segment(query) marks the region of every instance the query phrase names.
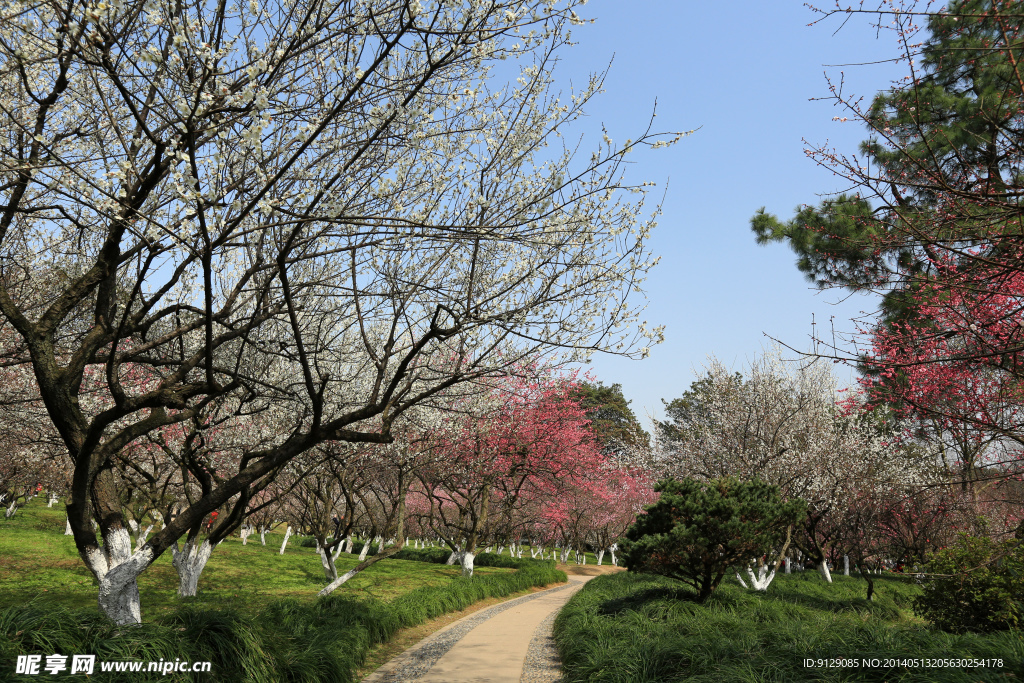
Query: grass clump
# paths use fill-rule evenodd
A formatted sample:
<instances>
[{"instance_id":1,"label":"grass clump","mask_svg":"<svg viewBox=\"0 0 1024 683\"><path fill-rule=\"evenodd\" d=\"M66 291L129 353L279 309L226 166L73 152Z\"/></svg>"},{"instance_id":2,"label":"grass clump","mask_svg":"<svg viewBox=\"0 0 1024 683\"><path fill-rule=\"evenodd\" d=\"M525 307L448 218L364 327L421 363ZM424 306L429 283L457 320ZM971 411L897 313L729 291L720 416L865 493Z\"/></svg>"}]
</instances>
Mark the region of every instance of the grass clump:
<instances>
[{"instance_id":1,"label":"grass clump","mask_svg":"<svg viewBox=\"0 0 1024 683\"><path fill-rule=\"evenodd\" d=\"M1024 673L1024 642L1017 630L988 635L947 633L933 629L910 610L914 600L922 592L919 586L903 577L875 579L880 595L873 601L866 601L863 579L837 576L833 585L825 584L815 573L778 576L767 594L751 593L728 581L701 605L680 581L652 575L624 573L596 577L572 598L555 622L555 638L562 655L565 682L667 683L672 682L858 681L938 683L1019 680ZM1002 659L1002 666L966 668L884 665L886 659L950 659ZM855 660L860 666L836 668L804 664L807 659ZM877 659L880 665L862 665Z\"/></svg>"}]
</instances>

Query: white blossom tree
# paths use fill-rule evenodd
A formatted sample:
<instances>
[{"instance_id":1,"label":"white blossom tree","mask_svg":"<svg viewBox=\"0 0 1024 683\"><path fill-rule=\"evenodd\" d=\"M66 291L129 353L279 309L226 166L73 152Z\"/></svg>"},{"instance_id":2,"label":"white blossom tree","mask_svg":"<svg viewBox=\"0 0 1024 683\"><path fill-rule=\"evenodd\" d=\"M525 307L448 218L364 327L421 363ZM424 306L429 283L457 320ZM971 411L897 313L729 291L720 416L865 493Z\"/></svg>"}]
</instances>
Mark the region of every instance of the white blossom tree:
<instances>
[{"instance_id":1,"label":"white blossom tree","mask_svg":"<svg viewBox=\"0 0 1024 683\"><path fill-rule=\"evenodd\" d=\"M617 147L609 139L583 159L559 137L602 86L600 75L564 96L552 92L554 57L578 22L575 0L258 0L209 3L157 0L62 3L12 0L0 7L0 313L74 467L68 513L78 552L98 581L100 608L119 624L141 621L136 579L144 569L208 514L280 471L288 461L324 441L387 442L393 419L447 387L493 372L528 355L559 349L565 359L581 359L596 350L642 355L661 333L639 322L637 306L627 299L655 262L644 245L654 220L641 220L644 188L622 181L623 160L634 148L669 144L680 136L644 134ZM271 437L240 445L235 467L134 552L116 494L113 460L127 445L162 427L191 420L215 399L237 414L272 409L288 419ZM42 303L23 298L23 291L45 292Z\"/></svg>"},{"instance_id":2,"label":"white blossom tree","mask_svg":"<svg viewBox=\"0 0 1024 683\"><path fill-rule=\"evenodd\" d=\"M757 479L778 486L785 499L801 498L809 504L801 546L819 565L824 579L832 581L827 565L828 539L821 537L822 520L844 512L844 506L868 490L887 490L920 482L926 471L923 463L910 457L893 443L896 437L860 413L856 399L841 401L843 394L825 360L787 364L777 346L754 361L743 375L732 371L712 357L700 378L684 396L667 404L668 420L657 425L659 456L663 473L680 477L690 476L708 480L728 475ZM765 589L787 548L783 546L774 560L774 569L748 573L755 588Z\"/></svg>"}]
</instances>

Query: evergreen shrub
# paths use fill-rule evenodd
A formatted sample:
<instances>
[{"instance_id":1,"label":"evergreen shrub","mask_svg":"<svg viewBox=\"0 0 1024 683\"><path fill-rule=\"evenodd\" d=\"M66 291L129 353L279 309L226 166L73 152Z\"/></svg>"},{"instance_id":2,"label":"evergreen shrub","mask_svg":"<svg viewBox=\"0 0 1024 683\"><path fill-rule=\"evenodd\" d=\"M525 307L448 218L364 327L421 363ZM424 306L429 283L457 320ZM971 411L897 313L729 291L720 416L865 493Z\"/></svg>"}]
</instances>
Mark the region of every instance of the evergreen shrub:
<instances>
[{"instance_id":1,"label":"evergreen shrub","mask_svg":"<svg viewBox=\"0 0 1024 683\"><path fill-rule=\"evenodd\" d=\"M988 632L1021 628L1024 624L1024 543L1017 539L998 543L988 538L961 534L953 545L926 557L925 571L933 576L927 577L922 595L913 602L915 612L932 622L939 629L956 633L971 631Z\"/></svg>"}]
</instances>

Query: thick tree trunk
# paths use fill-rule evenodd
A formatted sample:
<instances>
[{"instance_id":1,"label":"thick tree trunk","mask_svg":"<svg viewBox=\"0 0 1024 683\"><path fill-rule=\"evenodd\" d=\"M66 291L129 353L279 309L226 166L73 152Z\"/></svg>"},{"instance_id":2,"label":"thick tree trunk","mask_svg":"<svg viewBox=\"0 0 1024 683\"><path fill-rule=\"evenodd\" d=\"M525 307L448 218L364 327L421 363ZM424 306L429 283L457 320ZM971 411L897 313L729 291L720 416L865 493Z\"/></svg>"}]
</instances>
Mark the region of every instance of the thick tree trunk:
<instances>
[{"instance_id":1,"label":"thick tree trunk","mask_svg":"<svg viewBox=\"0 0 1024 683\"><path fill-rule=\"evenodd\" d=\"M353 550L354 545L354 541L353 536L349 535L346 540L345 545L345 553L351 554Z\"/></svg>"},{"instance_id":2,"label":"thick tree trunk","mask_svg":"<svg viewBox=\"0 0 1024 683\"><path fill-rule=\"evenodd\" d=\"M243 526L240 531L240 535L242 540L242 546L246 545L248 537L254 532L253 528L249 526Z\"/></svg>"},{"instance_id":3,"label":"thick tree trunk","mask_svg":"<svg viewBox=\"0 0 1024 683\"><path fill-rule=\"evenodd\" d=\"M459 558L460 552L453 550L450 554L445 563L446 566L450 566L455 564L455 563Z\"/></svg>"},{"instance_id":4,"label":"thick tree trunk","mask_svg":"<svg viewBox=\"0 0 1024 683\"><path fill-rule=\"evenodd\" d=\"M612 565L616 567L618 566L616 552L617 548L617 544L613 544L609 549L611 556Z\"/></svg>"},{"instance_id":5,"label":"thick tree trunk","mask_svg":"<svg viewBox=\"0 0 1024 683\"><path fill-rule=\"evenodd\" d=\"M5 512L5 519L9 519L14 516L18 508L17 499L14 499L8 507Z\"/></svg>"},{"instance_id":6,"label":"thick tree trunk","mask_svg":"<svg viewBox=\"0 0 1024 683\"><path fill-rule=\"evenodd\" d=\"M260 535L261 545L265 546L266 544L266 540L265 536L268 529L264 526L260 526Z\"/></svg>"},{"instance_id":7,"label":"thick tree trunk","mask_svg":"<svg viewBox=\"0 0 1024 683\"><path fill-rule=\"evenodd\" d=\"M323 567L327 581L332 582L338 578L338 575L334 559L331 553L325 547L320 547L319 550Z\"/></svg>"},{"instance_id":8,"label":"thick tree trunk","mask_svg":"<svg viewBox=\"0 0 1024 683\"><path fill-rule=\"evenodd\" d=\"M365 561L369 551L371 542L371 539L368 537L365 541L359 555L358 560L361 563Z\"/></svg>"},{"instance_id":9,"label":"thick tree trunk","mask_svg":"<svg viewBox=\"0 0 1024 683\"><path fill-rule=\"evenodd\" d=\"M598 550L596 557L596 562L597 566L601 566L603 561L604 553L605 555L605 551L603 548Z\"/></svg>"},{"instance_id":10,"label":"thick tree trunk","mask_svg":"<svg viewBox=\"0 0 1024 683\"><path fill-rule=\"evenodd\" d=\"M829 583L833 583L827 560L823 558L819 563L819 570L824 580Z\"/></svg>"},{"instance_id":11,"label":"thick tree trunk","mask_svg":"<svg viewBox=\"0 0 1024 683\"><path fill-rule=\"evenodd\" d=\"M462 576L469 578L473 576L474 568L474 562L475 556L473 552L467 550L460 553L459 561L462 568Z\"/></svg>"},{"instance_id":12,"label":"thick tree trunk","mask_svg":"<svg viewBox=\"0 0 1024 683\"><path fill-rule=\"evenodd\" d=\"M119 525L108 530L104 537L104 546L102 550L94 546L82 553L83 559L98 581L98 603L100 608L111 620L120 625L141 623L141 610L137 578L153 559L153 552L148 546L133 554L129 531Z\"/></svg>"},{"instance_id":13,"label":"thick tree trunk","mask_svg":"<svg viewBox=\"0 0 1024 683\"><path fill-rule=\"evenodd\" d=\"M195 544L195 539L188 539L180 552L175 548L171 548L172 556L172 563L178 574L179 580L178 597L194 597L197 593L198 581L205 567L212 552L213 548L208 539L203 541L197 548Z\"/></svg>"}]
</instances>

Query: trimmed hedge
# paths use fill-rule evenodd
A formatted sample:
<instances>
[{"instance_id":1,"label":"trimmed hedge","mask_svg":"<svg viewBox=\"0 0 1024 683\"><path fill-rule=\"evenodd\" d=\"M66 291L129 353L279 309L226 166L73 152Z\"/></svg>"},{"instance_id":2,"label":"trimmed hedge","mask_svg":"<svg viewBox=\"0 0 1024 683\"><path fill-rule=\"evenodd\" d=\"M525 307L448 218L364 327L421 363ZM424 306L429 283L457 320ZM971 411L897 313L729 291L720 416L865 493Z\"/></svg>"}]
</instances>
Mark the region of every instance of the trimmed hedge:
<instances>
[{"instance_id":1,"label":"trimmed hedge","mask_svg":"<svg viewBox=\"0 0 1024 683\"><path fill-rule=\"evenodd\" d=\"M499 555L492 553L482 553L474 557L474 567L486 567L520 569L531 566L548 566L553 570L556 562L552 559L546 560L540 560L524 558L520 559L505 555ZM417 549L405 548L397 553L393 558L432 563L444 564L452 552L444 548Z\"/></svg>"},{"instance_id":2,"label":"trimmed hedge","mask_svg":"<svg viewBox=\"0 0 1024 683\"><path fill-rule=\"evenodd\" d=\"M567 580L565 573L554 569L552 561L516 560L516 573L457 578L445 586L418 588L387 603L371 599L356 599L339 592L310 603L290 600L271 603L253 618L230 611L199 610L186 606L143 626L119 627L95 612L67 610L30 604L0 610L0 677L13 674L17 654L36 654L47 655L95 654L98 661L157 660L211 661L211 673L175 674L175 680L200 681L220 680L259 683L349 683L371 647L389 641L398 630L467 607L478 601ZM167 677L155 672L122 674L120 678L143 681L167 681ZM39 676L21 676L13 680L35 681ZM65 676L44 674L47 680L61 680ZM430 550L403 553L435 553ZM80 674L66 679L80 680Z\"/></svg>"}]
</instances>

